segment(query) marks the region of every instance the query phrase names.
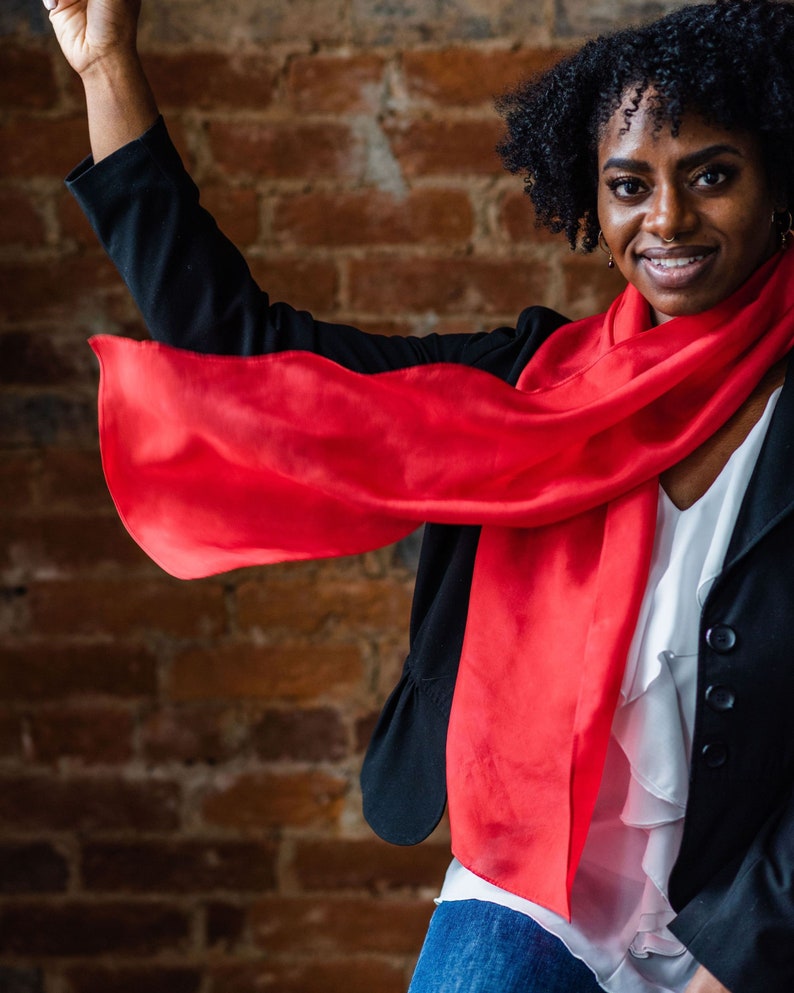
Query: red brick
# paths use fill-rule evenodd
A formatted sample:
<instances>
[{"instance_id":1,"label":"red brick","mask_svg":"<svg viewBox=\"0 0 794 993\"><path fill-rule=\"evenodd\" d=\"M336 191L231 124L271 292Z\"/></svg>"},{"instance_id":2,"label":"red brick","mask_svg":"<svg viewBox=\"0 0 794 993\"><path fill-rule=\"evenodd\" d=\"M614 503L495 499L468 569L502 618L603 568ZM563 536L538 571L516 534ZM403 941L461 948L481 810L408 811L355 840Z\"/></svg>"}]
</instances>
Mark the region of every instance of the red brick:
<instances>
[{"instance_id":1,"label":"red brick","mask_svg":"<svg viewBox=\"0 0 794 993\"><path fill-rule=\"evenodd\" d=\"M416 319L410 318L401 319L388 316L369 318L342 313L336 315L335 319L344 324L352 325L368 333L405 336L409 335L426 333L424 323L418 331ZM419 320L424 321L424 317Z\"/></svg>"},{"instance_id":2,"label":"red brick","mask_svg":"<svg viewBox=\"0 0 794 993\"><path fill-rule=\"evenodd\" d=\"M284 123L231 121L214 121L209 124L208 137L213 157L222 173L233 176L249 176L272 179L302 179L332 176L357 177L362 170L363 154L359 141L349 127L336 123Z\"/></svg>"},{"instance_id":3,"label":"red brick","mask_svg":"<svg viewBox=\"0 0 794 993\"><path fill-rule=\"evenodd\" d=\"M76 341L71 337L43 332L10 331L0 336L0 383L15 385L36 385L41 386L83 384L91 383L94 377L94 361L91 353L82 340Z\"/></svg>"},{"instance_id":4,"label":"red brick","mask_svg":"<svg viewBox=\"0 0 794 993\"><path fill-rule=\"evenodd\" d=\"M51 118L32 118L28 115L15 117L7 120L0 126L0 143L4 150L0 163L0 176L25 178L42 177L61 179L79 162L85 157L89 148L87 123L84 113L70 116Z\"/></svg>"},{"instance_id":5,"label":"red brick","mask_svg":"<svg viewBox=\"0 0 794 993\"><path fill-rule=\"evenodd\" d=\"M606 6L587 0L561 0L555 7L554 29L557 36L590 37L629 24L649 22L670 11L675 5L665 3L661 6L652 0L622 0L618 4Z\"/></svg>"},{"instance_id":6,"label":"red brick","mask_svg":"<svg viewBox=\"0 0 794 993\"><path fill-rule=\"evenodd\" d=\"M218 902L214 901L208 904L205 911L206 929L206 944L208 948L215 950L222 948L226 951L231 951L244 941L247 923L247 915L246 908L241 905Z\"/></svg>"},{"instance_id":7,"label":"red brick","mask_svg":"<svg viewBox=\"0 0 794 993\"><path fill-rule=\"evenodd\" d=\"M168 696L175 700L260 699L307 700L326 695L344 696L363 679L363 665L360 650L356 644L333 644L256 646L244 643L218 645L209 650L197 649L179 653L174 660L167 689Z\"/></svg>"},{"instance_id":8,"label":"red brick","mask_svg":"<svg viewBox=\"0 0 794 993\"><path fill-rule=\"evenodd\" d=\"M0 827L18 830L88 831L97 830L172 830L179 825L180 792L175 784L161 781L130 781L117 778L96 777L4 776L0 781Z\"/></svg>"},{"instance_id":9,"label":"red brick","mask_svg":"<svg viewBox=\"0 0 794 993\"><path fill-rule=\"evenodd\" d=\"M338 194L311 193L283 199L276 206L274 224L275 234L289 244L341 246L350 245L419 243L446 244L466 241L472 234L473 214L468 196L462 191L425 189L413 191L403 198L372 190Z\"/></svg>"},{"instance_id":10,"label":"red brick","mask_svg":"<svg viewBox=\"0 0 794 993\"><path fill-rule=\"evenodd\" d=\"M172 967L164 966L103 968L94 966L84 966L68 969L68 993L151 993L199 993L202 981L202 972L198 969L187 967Z\"/></svg>"},{"instance_id":11,"label":"red brick","mask_svg":"<svg viewBox=\"0 0 794 993\"><path fill-rule=\"evenodd\" d=\"M535 37L544 30L548 15L544 3L518 2L511 0L447 0L443 3L393 2L374 3L369 0L357 0L353 5L353 24L356 41L379 44L397 44L406 47L412 44L448 44L453 40L465 43L502 37Z\"/></svg>"},{"instance_id":12,"label":"red brick","mask_svg":"<svg viewBox=\"0 0 794 993\"><path fill-rule=\"evenodd\" d=\"M566 53L558 49L519 49L515 50L493 49L486 50L464 47L429 50L409 50L403 54L402 65L409 94L412 98L429 99L443 106L470 106L484 103L491 104L493 100L524 78L553 66Z\"/></svg>"},{"instance_id":13,"label":"red brick","mask_svg":"<svg viewBox=\"0 0 794 993\"><path fill-rule=\"evenodd\" d=\"M56 200L56 213L62 238L81 246L96 247L97 243L96 235L83 212L75 199L67 189L61 189Z\"/></svg>"},{"instance_id":14,"label":"red brick","mask_svg":"<svg viewBox=\"0 0 794 993\"><path fill-rule=\"evenodd\" d=\"M567 250L567 242L562 234L552 234L547 228L536 226L535 215L530 198L520 188L506 194L499 207L499 221L500 229L511 241L543 244L554 243Z\"/></svg>"},{"instance_id":15,"label":"red brick","mask_svg":"<svg viewBox=\"0 0 794 993\"><path fill-rule=\"evenodd\" d=\"M301 888L305 890L346 890L366 889L375 894L408 888L440 887L451 858L448 846L443 844L429 844L407 847L394 846L378 840L352 841L298 841L294 856L293 872Z\"/></svg>"},{"instance_id":16,"label":"red brick","mask_svg":"<svg viewBox=\"0 0 794 993\"><path fill-rule=\"evenodd\" d=\"M503 168L495 149L503 128L495 116L478 120L412 119L399 118L387 122L384 126L394 153L405 175L410 177L445 174L454 175L500 176Z\"/></svg>"},{"instance_id":17,"label":"red brick","mask_svg":"<svg viewBox=\"0 0 794 993\"><path fill-rule=\"evenodd\" d=\"M225 626L226 616L223 588L211 582L182 583L171 579L146 579L138 578L40 582L30 584L29 599L32 624L38 635L120 635L139 638L157 632L178 637L209 637L219 634Z\"/></svg>"},{"instance_id":18,"label":"red brick","mask_svg":"<svg viewBox=\"0 0 794 993\"><path fill-rule=\"evenodd\" d=\"M117 953L142 955L168 951L182 951L186 949L190 933L189 920L182 910L161 903L145 902L130 904L117 902L89 903L74 900L59 904L20 903L0 908L0 950L17 955L73 957Z\"/></svg>"},{"instance_id":19,"label":"red brick","mask_svg":"<svg viewBox=\"0 0 794 993\"><path fill-rule=\"evenodd\" d=\"M393 335L413 335L421 337L429 333L448 334L464 333L468 334L491 329L491 324L484 324L476 318L454 317L443 317L430 312L419 315L413 315L403 319L368 317L337 315L335 320L352 325L369 333ZM412 574L415 574L415 564L410 566Z\"/></svg>"},{"instance_id":20,"label":"red brick","mask_svg":"<svg viewBox=\"0 0 794 993\"><path fill-rule=\"evenodd\" d=\"M286 80L286 94L289 105L301 113L372 113L378 109L383 88L384 59L376 55L366 53L342 56L310 55L298 55L292 58L289 64Z\"/></svg>"},{"instance_id":21,"label":"red brick","mask_svg":"<svg viewBox=\"0 0 794 993\"><path fill-rule=\"evenodd\" d=\"M335 262L298 258L269 258L253 257L248 260L253 277L264 290L269 293L272 302L283 301L297 308L309 310L320 316L329 312L335 307L339 290L339 279Z\"/></svg>"},{"instance_id":22,"label":"red brick","mask_svg":"<svg viewBox=\"0 0 794 993\"><path fill-rule=\"evenodd\" d=\"M45 984L46 978L43 970L36 968L18 968L11 966L0 966L0 982L5 993L45 993Z\"/></svg>"},{"instance_id":23,"label":"red brick","mask_svg":"<svg viewBox=\"0 0 794 993\"><path fill-rule=\"evenodd\" d=\"M77 73L70 70L64 63L53 34L50 34L50 43L56 63L60 66L59 81L61 93L61 105L68 107L83 107L85 102L85 91L81 80Z\"/></svg>"},{"instance_id":24,"label":"red brick","mask_svg":"<svg viewBox=\"0 0 794 993\"><path fill-rule=\"evenodd\" d=\"M16 46L7 36L0 50L0 106L14 110L24 109L35 110L43 110L53 107L58 97L51 56L48 52L33 48Z\"/></svg>"},{"instance_id":25,"label":"red brick","mask_svg":"<svg viewBox=\"0 0 794 993\"><path fill-rule=\"evenodd\" d=\"M212 993L261 993L266 990L275 993L404 993L407 981L405 967L379 958L344 958L323 962L280 962L269 955L266 960L250 964L235 962L213 964L209 969L213 982Z\"/></svg>"},{"instance_id":26,"label":"red brick","mask_svg":"<svg viewBox=\"0 0 794 993\"><path fill-rule=\"evenodd\" d=\"M45 237L44 225L35 202L22 190L0 189L0 216L2 220L0 227L0 242L4 245L12 245L31 247L43 245Z\"/></svg>"},{"instance_id":27,"label":"red brick","mask_svg":"<svg viewBox=\"0 0 794 993\"><path fill-rule=\"evenodd\" d=\"M305 899L266 898L257 902L250 911L251 927L256 945L271 953L302 955L320 952L327 954L374 953L387 955L418 954L433 908L432 901L425 899L328 898L313 896Z\"/></svg>"},{"instance_id":28,"label":"red brick","mask_svg":"<svg viewBox=\"0 0 794 993\"><path fill-rule=\"evenodd\" d=\"M56 645L48 642L37 645L3 646L0 658L0 700L34 701L57 700L94 695L128 698L151 696L157 691L157 661L148 649L141 646L127 647L116 643L101 645Z\"/></svg>"},{"instance_id":29,"label":"red brick","mask_svg":"<svg viewBox=\"0 0 794 993\"><path fill-rule=\"evenodd\" d=\"M217 185L204 187L201 192L202 203L213 216L221 229L237 246L244 246L256 242L259 236L259 205L256 191L246 188L228 188Z\"/></svg>"},{"instance_id":30,"label":"red brick","mask_svg":"<svg viewBox=\"0 0 794 993\"><path fill-rule=\"evenodd\" d=\"M252 730L252 743L254 751L258 758L268 761L286 760L310 762L339 761L349 755L350 747L348 733L339 713L329 708L303 710L270 710L263 714L257 725Z\"/></svg>"},{"instance_id":31,"label":"red brick","mask_svg":"<svg viewBox=\"0 0 794 993\"><path fill-rule=\"evenodd\" d=\"M522 261L467 258L450 260L376 258L351 261L351 297L355 306L363 310L377 313L420 312L425 310L443 314L455 313L485 315L517 315L526 306L545 302L549 279L548 267L539 263L528 264Z\"/></svg>"},{"instance_id":32,"label":"red brick","mask_svg":"<svg viewBox=\"0 0 794 993\"><path fill-rule=\"evenodd\" d=\"M263 842L193 840L182 839L172 842L89 842L82 847L82 877L84 886L89 890L101 892L121 891L156 894L210 892L220 890L255 892L273 890L276 882L276 846Z\"/></svg>"},{"instance_id":33,"label":"red brick","mask_svg":"<svg viewBox=\"0 0 794 993\"><path fill-rule=\"evenodd\" d=\"M38 389L36 392L0 393L0 421L4 445L18 447L48 447L58 444L66 446L84 446L95 445L97 433L96 400L93 395L66 394Z\"/></svg>"},{"instance_id":34,"label":"red brick","mask_svg":"<svg viewBox=\"0 0 794 993\"><path fill-rule=\"evenodd\" d=\"M143 754L149 761L214 764L251 754L267 762L285 760L306 762L339 761L348 755L350 750L348 731L339 713L331 708L315 708L291 710L269 709L259 713L209 703L157 710L145 718L140 733Z\"/></svg>"},{"instance_id":35,"label":"red brick","mask_svg":"<svg viewBox=\"0 0 794 993\"><path fill-rule=\"evenodd\" d=\"M14 518L0 521L0 546L3 550L0 560L0 570L21 570L25 575L46 577L102 569L152 569L150 561L127 533L119 518L109 514L91 517L71 515L54 517Z\"/></svg>"},{"instance_id":36,"label":"red brick","mask_svg":"<svg viewBox=\"0 0 794 993\"><path fill-rule=\"evenodd\" d=\"M277 68L260 52L252 54L191 49L187 51L163 53L146 52L141 58L161 108L247 108L264 109L271 103Z\"/></svg>"},{"instance_id":37,"label":"red brick","mask_svg":"<svg viewBox=\"0 0 794 993\"><path fill-rule=\"evenodd\" d=\"M603 253L597 251L587 256L569 254L563 263L564 283L564 313L573 319L604 312L625 286L625 280L616 268L611 270L607 267L607 261Z\"/></svg>"},{"instance_id":38,"label":"red brick","mask_svg":"<svg viewBox=\"0 0 794 993\"><path fill-rule=\"evenodd\" d=\"M349 21L348 4L343 0L328 0L320 5L314 0L283 0L268 7L266 16L261 7L245 3L223 8L224 17L219 18L217 7L192 4L183 0L173 0L165 4L155 4L148 8L141 24L141 40L143 45L173 45L203 47L213 46L265 50L274 42L287 41L291 47L306 48L309 36L313 41L338 44L349 37Z\"/></svg>"},{"instance_id":39,"label":"red brick","mask_svg":"<svg viewBox=\"0 0 794 993\"><path fill-rule=\"evenodd\" d=\"M23 728L20 716L6 712L0 712L0 760L18 760L22 754L22 748Z\"/></svg>"},{"instance_id":40,"label":"red brick","mask_svg":"<svg viewBox=\"0 0 794 993\"><path fill-rule=\"evenodd\" d=\"M377 673L372 685L376 700L383 704L400 678L408 650L408 638L406 630L398 636L387 632L376 641L377 649Z\"/></svg>"},{"instance_id":41,"label":"red brick","mask_svg":"<svg viewBox=\"0 0 794 993\"><path fill-rule=\"evenodd\" d=\"M37 478L37 504L53 511L78 510L84 513L96 510L107 511L112 505L102 470L100 454L97 448L86 450L52 449L41 459L41 465Z\"/></svg>"},{"instance_id":42,"label":"red brick","mask_svg":"<svg viewBox=\"0 0 794 993\"><path fill-rule=\"evenodd\" d=\"M270 632L280 629L309 634L353 626L354 631L391 629L403 631L408 623L411 601L411 588L405 581L395 578L378 579L372 578L350 579L324 571L314 575L273 570L266 573L263 581L242 582L237 592L238 609L237 620L243 632Z\"/></svg>"},{"instance_id":43,"label":"red brick","mask_svg":"<svg viewBox=\"0 0 794 993\"><path fill-rule=\"evenodd\" d=\"M39 462L37 456L7 451L0 453L0 507L6 512L29 508L34 501L34 482L39 470Z\"/></svg>"},{"instance_id":44,"label":"red brick","mask_svg":"<svg viewBox=\"0 0 794 993\"><path fill-rule=\"evenodd\" d=\"M56 764L65 759L75 760L84 765L118 765L126 762L132 758L134 726L132 715L128 710L93 706L81 706L65 708L61 705L57 710L39 710L28 715L28 743L27 750L33 762Z\"/></svg>"},{"instance_id":45,"label":"red brick","mask_svg":"<svg viewBox=\"0 0 794 993\"><path fill-rule=\"evenodd\" d=\"M14 582L9 578L0 588L0 633L3 637L2 645L18 637L25 637L29 634L30 622L30 616L28 606L28 588L23 584ZM0 656L0 672L5 664L4 658Z\"/></svg>"},{"instance_id":46,"label":"red brick","mask_svg":"<svg viewBox=\"0 0 794 993\"><path fill-rule=\"evenodd\" d=\"M219 785L204 798L203 817L208 824L241 830L262 830L274 827L306 827L337 824L349 784L344 778L321 772L309 771L287 774L272 774L264 772L246 773L233 778L224 776L224 785Z\"/></svg>"},{"instance_id":47,"label":"red brick","mask_svg":"<svg viewBox=\"0 0 794 993\"><path fill-rule=\"evenodd\" d=\"M0 893L5 894L40 893L53 893L65 891L69 880L69 868L65 857L51 845L45 842L30 842L26 843L0 843Z\"/></svg>"},{"instance_id":48,"label":"red brick","mask_svg":"<svg viewBox=\"0 0 794 993\"><path fill-rule=\"evenodd\" d=\"M142 725L140 735L143 752L147 760L154 762L171 762L216 764L233 758L245 752L249 744L250 731L246 717L227 707L210 705L193 706L189 705L177 708L159 709L146 717Z\"/></svg>"},{"instance_id":49,"label":"red brick","mask_svg":"<svg viewBox=\"0 0 794 993\"><path fill-rule=\"evenodd\" d=\"M475 316L469 317L435 318L431 326L420 325L413 333L425 334L431 331L441 334L469 334L492 330L490 322L484 322ZM415 566L408 566L415 573ZM402 542L410 540L410 535ZM398 548L401 543L397 542Z\"/></svg>"},{"instance_id":50,"label":"red brick","mask_svg":"<svg viewBox=\"0 0 794 993\"><path fill-rule=\"evenodd\" d=\"M31 322L45 319L55 321L67 319L73 320L76 313L86 314L93 310L98 312L98 321L105 321L104 293L110 288L127 293L116 270L103 254L93 253L86 256L35 261L5 261L0 264L0 319ZM53 274L57 264L57 279Z\"/></svg>"},{"instance_id":51,"label":"red brick","mask_svg":"<svg viewBox=\"0 0 794 993\"><path fill-rule=\"evenodd\" d=\"M192 139L194 127L190 119L190 113L188 109L186 120L174 115L169 115L167 119L167 126L170 137L187 170L192 174L196 172L198 164Z\"/></svg>"},{"instance_id":52,"label":"red brick","mask_svg":"<svg viewBox=\"0 0 794 993\"><path fill-rule=\"evenodd\" d=\"M372 737L380 715L380 710L375 710L359 718L355 724L355 729L356 751L362 754L366 749Z\"/></svg>"}]
</instances>

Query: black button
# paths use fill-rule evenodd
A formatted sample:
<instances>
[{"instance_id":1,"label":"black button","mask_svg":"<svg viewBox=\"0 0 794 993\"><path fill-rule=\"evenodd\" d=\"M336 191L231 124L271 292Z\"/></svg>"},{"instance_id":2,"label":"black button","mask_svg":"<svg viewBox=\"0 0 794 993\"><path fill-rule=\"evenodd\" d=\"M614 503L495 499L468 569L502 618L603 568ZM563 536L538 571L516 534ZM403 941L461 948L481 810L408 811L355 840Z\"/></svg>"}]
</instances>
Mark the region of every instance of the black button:
<instances>
[{"instance_id":1,"label":"black button","mask_svg":"<svg viewBox=\"0 0 794 993\"><path fill-rule=\"evenodd\" d=\"M722 743L716 742L705 745L701 753L706 766L712 769L716 769L724 765L728 759L728 746Z\"/></svg>"},{"instance_id":2,"label":"black button","mask_svg":"<svg viewBox=\"0 0 794 993\"><path fill-rule=\"evenodd\" d=\"M709 646L716 651L722 653L729 652L734 648L737 638L734 629L726 625L718 624L707 630L706 637L706 641Z\"/></svg>"},{"instance_id":3,"label":"black button","mask_svg":"<svg viewBox=\"0 0 794 993\"><path fill-rule=\"evenodd\" d=\"M724 712L732 710L735 704L736 696L734 690L727 686L723 685L712 685L707 688L705 696L707 703L711 709L717 712Z\"/></svg>"}]
</instances>

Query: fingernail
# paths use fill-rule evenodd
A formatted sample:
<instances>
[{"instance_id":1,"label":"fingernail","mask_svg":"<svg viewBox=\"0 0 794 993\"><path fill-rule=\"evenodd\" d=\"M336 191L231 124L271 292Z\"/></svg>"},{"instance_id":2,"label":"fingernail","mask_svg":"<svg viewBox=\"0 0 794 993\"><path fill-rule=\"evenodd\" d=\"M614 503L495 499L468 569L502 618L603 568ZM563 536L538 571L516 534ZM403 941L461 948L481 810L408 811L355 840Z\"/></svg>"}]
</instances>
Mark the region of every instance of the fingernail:
<instances>
[{"instance_id":1,"label":"fingernail","mask_svg":"<svg viewBox=\"0 0 794 993\"><path fill-rule=\"evenodd\" d=\"M51 12L55 10L58 4L58 0L43 0L45 6L47 10Z\"/></svg>"}]
</instances>

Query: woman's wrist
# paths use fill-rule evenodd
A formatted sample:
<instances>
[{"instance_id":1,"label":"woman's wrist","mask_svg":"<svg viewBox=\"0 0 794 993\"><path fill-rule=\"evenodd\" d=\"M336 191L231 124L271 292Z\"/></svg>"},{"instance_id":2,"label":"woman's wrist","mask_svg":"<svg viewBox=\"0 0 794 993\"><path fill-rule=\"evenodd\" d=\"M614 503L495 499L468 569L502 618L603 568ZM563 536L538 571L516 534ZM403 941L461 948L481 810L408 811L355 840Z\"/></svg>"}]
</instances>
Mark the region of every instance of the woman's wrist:
<instances>
[{"instance_id":1,"label":"woman's wrist","mask_svg":"<svg viewBox=\"0 0 794 993\"><path fill-rule=\"evenodd\" d=\"M136 50L116 51L96 59L81 73L86 99L91 147L94 160L99 161L129 142L137 138L153 124L158 114L156 102Z\"/></svg>"}]
</instances>

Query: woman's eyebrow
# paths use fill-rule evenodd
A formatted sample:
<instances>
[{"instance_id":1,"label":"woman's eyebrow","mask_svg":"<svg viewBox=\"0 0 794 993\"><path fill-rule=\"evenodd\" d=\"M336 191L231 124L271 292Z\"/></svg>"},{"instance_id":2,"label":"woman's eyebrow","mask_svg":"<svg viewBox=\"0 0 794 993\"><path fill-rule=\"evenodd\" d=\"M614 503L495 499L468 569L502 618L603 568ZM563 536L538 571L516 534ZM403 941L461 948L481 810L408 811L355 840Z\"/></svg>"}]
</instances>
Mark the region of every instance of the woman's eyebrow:
<instances>
[{"instance_id":1,"label":"woman's eyebrow","mask_svg":"<svg viewBox=\"0 0 794 993\"><path fill-rule=\"evenodd\" d=\"M733 154L744 158L743 153L733 145L725 144L716 144L682 157L677 164L678 168L684 170L703 164L713 157L723 154ZM649 172L653 170L650 163L644 160L626 158L612 157L605 162L601 172L614 168L635 172Z\"/></svg>"}]
</instances>

